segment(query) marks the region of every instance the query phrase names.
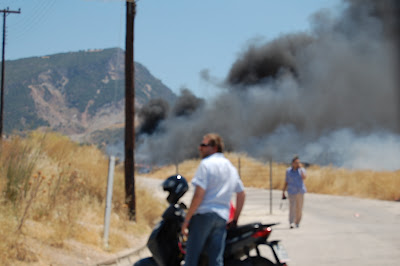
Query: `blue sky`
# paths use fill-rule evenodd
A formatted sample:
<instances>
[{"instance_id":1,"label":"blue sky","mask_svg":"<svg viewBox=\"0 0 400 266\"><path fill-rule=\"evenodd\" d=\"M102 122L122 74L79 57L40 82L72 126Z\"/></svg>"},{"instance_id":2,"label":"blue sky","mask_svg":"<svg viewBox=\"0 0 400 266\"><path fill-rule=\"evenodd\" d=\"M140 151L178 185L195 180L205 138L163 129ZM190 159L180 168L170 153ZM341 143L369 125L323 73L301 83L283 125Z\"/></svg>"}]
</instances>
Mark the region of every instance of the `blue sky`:
<instances>
[{"instance_id":1,"label":"blue sky","mask_svg":"<svg viewBox=\"0 0 400 266\"><path fill-rule=\"evenodd\" d=\"M282 34L308 30L310 26L310 16L322 8L338 8L341 0L204 0L200 1L180 0L138 0L137 5L137 14L135 22L135 60L146 66L154 76L160 79L176 93L182 87L187 87L197 95L203 97L211 97L216 94L216 88L201 79L199 73L206 68L211 75L219 79L224 79L234 61L250 42L256 40L267 41L275 38ZM117 0L0 0L0 10L9 7L12 11L21 8L21 14L10 14L7 18L7 31L6 60L45 55L63 52L116 47L124 48L125 36L125 1Z\"/></svg>"}]
</instances>

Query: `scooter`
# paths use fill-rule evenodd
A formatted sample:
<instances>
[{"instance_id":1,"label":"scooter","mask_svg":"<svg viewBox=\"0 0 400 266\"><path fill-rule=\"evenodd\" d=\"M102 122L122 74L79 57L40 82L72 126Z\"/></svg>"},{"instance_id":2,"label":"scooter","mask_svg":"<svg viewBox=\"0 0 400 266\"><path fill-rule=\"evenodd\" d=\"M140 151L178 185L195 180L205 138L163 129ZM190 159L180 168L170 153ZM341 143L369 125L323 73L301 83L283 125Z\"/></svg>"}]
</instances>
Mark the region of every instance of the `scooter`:
<instances>
[{"instance_id":1,"label":"scooter","mask_svg":"<svg viewBox=\"0 0 400 266\"><path fill-rule=\"evenodd\" d=\"M154 228L148 240L147 246L153 256L135 262L134 266L168 266L183 265L186 251L185 250L186 239L181 233L181 227L185 217L185 211L187 208L184 203L178 203L178 201L188 189L187 183L183 176L178 175L170 177L164 181L163 186L164 190L171 192L167 199L170 204L163 214L162 219ZM287 253L279 240L267 241L272 231L271 227L277 224L252 223L227 229L227 235L224 256L224 265L231 266L269 266L273 265L286 266L289 259ZM260 255L259 245L265 245L271 248L275 263L268 259ZM204 266L208 265L207 253L203 252L198 264ZM256 255L249 255L252 250L255 250Z\"/></svg>"}]
</instances>

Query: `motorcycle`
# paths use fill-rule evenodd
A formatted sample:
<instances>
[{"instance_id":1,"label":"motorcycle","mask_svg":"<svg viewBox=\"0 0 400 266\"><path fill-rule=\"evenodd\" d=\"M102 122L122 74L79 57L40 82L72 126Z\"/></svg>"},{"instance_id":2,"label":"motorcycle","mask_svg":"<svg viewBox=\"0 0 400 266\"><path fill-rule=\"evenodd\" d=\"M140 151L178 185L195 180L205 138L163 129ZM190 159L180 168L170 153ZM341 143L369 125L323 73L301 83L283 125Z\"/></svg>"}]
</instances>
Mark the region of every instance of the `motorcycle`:
<instances>
[{"instance_id":1,"label":"motorcycle","mask_svg":"<svg viewBox=\"0 0 400 266\"><path fill-rule=\"evenodd\" d=\"M170 177L162 183L164 191L170 192L167 200L170 204L162 215L162 220L156 225L151 234L147 243L147 246L153 256L142 259L135 263L134 266L166 266L183 265L186 251L185 248L186 239L181 233L181 227L185 218L185 211L187 208L184 203L178 201L188 189L188 185L183 176L177 175ZM273 226L278 224L272 224L252 223L227 229L227 235L224 256L224 265L231 266L269 266L274 265L287 266L288 256L284 248L279 240L268 241ZM275 263L268 259L261 256L259 246L265 245L271 248ZM203 252L200 257L199 265L205 266L208 265L207 252ZM249 254L255 249L256 256Z\"/></svg>"}]
</instances>

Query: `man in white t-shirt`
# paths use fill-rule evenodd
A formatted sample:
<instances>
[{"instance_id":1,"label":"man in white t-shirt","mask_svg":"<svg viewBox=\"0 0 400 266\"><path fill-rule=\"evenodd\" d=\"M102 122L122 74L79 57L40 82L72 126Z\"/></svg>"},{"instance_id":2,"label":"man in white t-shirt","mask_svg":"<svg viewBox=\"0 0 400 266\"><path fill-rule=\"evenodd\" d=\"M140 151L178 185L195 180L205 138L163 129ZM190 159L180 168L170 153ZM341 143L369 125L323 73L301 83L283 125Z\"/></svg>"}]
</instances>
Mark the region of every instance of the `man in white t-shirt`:
<instances>
[{"instance_id":1,"label":"man in white t-shirt","mask_svg":"<svg viewBox=\"0 0 400 266\"><path fill-rule=\"evenodd\" d=\"M204 136L199 148L200 153L202 160L191 183L195 186L195 192L189 209L182 227L182 233L187 235L187 229L189 229L185 261L185 266L198 265L199 256L205 247L209 258L209 265L223 265L223 255L225 246L226 234L226 227L229 216L230 204L230 200L233 193L236 193L236 209L232 224L236 225L238 219L244 204L245 197L244 188L236 169L231 163L223 154L224 145L221 137L216 134L208 134Z\"/></svg>"}]
</instances>

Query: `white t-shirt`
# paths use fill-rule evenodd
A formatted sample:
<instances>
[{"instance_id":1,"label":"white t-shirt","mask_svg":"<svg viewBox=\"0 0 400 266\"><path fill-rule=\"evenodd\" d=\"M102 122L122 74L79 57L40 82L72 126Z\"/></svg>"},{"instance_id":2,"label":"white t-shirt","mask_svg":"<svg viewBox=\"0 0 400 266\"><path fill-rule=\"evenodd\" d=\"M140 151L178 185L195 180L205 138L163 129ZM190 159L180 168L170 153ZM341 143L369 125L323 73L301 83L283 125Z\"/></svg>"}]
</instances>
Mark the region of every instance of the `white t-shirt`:
<instances>
[{"instance_id":1,"label":"white t-shirt","mask_svg":"<svg viewBox=\"0 0 400 266\"><path fill-rule=\"evenodd\" d=\"M215 153L203 159L200 164L192 181L193 186L199 186L205 190L205 195L202 202L196 211L197 214L200 214L212 212L216 213L221 217L227 221L229 217L230 202L232 194L240 192L244 190L243 184L235 167L231 163L222 153Z\"/></svg>"}]
</instances>

